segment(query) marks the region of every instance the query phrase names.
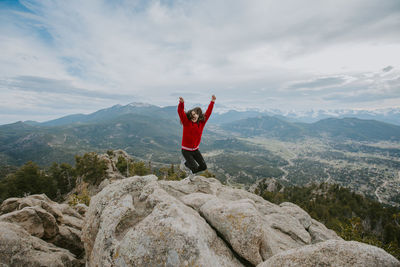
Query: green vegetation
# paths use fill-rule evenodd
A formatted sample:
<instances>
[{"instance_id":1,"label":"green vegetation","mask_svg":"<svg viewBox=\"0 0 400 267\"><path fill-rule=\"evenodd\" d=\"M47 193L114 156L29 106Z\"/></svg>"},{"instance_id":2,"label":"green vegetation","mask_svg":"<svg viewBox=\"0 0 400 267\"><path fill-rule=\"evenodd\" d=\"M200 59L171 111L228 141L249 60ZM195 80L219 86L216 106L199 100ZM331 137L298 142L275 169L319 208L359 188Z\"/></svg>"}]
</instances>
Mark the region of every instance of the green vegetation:
<instances>
[{"instance_id":1,"label":"green vegetation","mask_svg":"<svg viewBox=\"0 0 400 267\"><path fill-rule=\"evenodd\" d=\"M8 175L7 177L0 181L0 200L2 201L7 198L12 197L22 197L27 194L36 194L45 193L49 197L54 199L56 196L57 189L56 191L57 185L55 179L47 175L33 162L29 161L14 173Z\"/></svg>"},{"instance_id":2,"label":"green vegetation","mask_svg":"<svg viewBox=\"0 0 400 267\"><path fill-rule=\"evenodd\" d=\"M57 189L59 190L59 194L64 194L69 192L75 187L76 183L77 172L76 171L72 166L66 163L59 164L55 163L53 163L53 164L48 171L49 176L52 177L55 181L57 185Z\"/></svg>"},{"instance_id":3,"label":"green vegetation","mask_svg":"<svg viewBox=\"0 0 400 267\"><path fill-rule=\"evenodd\" d=\"M82 156L75 156L76 164L76 170L78 175L82 176L84 181L95 185L101 184L99 183L106 178L106 174L107 166L105 161L100 159L96 153L92 152L90 153L86 153Z\"/></svg>"},{"instance_id":4,"label":"green vegetation","mask_svg":"<svg viewBox=\"0 0 400 267\"><path fill-rule=\"evenodd\" d=\"M15 172L18 168L14 166L8 165L0 165L0 181L9 174Z\"/></svg>"},{"instance_id":5,"label":"green vegetation","mask_svg":"<svg viewBox=\"0 0 400 267\"><path fill-rule=\"evenodd\" d=\"M183 179L187 176L184 172L179 169L176 169L173 163L172 165L171 163L170 167L162 167L159 169L158 170L156 174L159 178L159 179L168 180L179 180Z\"/></svg>"},{"instance_id":6,"label":"green vegetation","mask_svg":"<svg viewBox=\"0 0 400 267\"><path fill-rule=\"evenodd\" d=\"M206 170L199 175L207 178L216 178L216 175L208 170Z\"/></svg>"},{"instance_id":7,"label":"green vegetation","mask_svg":"<svg viewBox=\"0 0 400 267\"><path fill-rule=\"evenodd\" d=\"M66 163L59 164L54 162L51 167L47 169L41 169L36 163L29 161L14 172L10 173L0 181L0 202L11 197L22 197L26 195L43 193L53 200L62 201L64 195L70 192L76 185L77 178L80 177L85 181L91 184L97 184L106 177L106 165L104 161L100 160L97 154L93 153L87 153L82 156L76 156L76 168Z\"/></svg>"},{"instance_id":8,"label":"green vegetation","mask_svg":"<svg viewBox=\"0 0 400 267\"><path fill-rule=\"evenodd\" d=\"M126 160L123 156L119 156L117 161L116 166L120 173L126 173L128 169L128 160Z\"/></svg>"},{"instance_id":9,"label":"green vegetation","mask_svg":"<svg viewBox=\"0 0 400 267\"><path fill-rule=\"evenodd\" d=\"M68 204L71 206L75 206L78 204L84 204L87 206L89 206L90 202L90 198L91 199L88 191L85 187L80 194L75 193L70 195L68 200Z\"/></svg>"},{"instance_id":10,"label":"green vegetation","mask_svg":"<svg viewBox=\"0 0 400 267\"><path fill-rule=\"evenodd\" d=\"M267 185L261 183L255 192L267 200L278 204L286 201L297 204L307 212L315 219L323 223L329 228L336 231L336 233L346 240L353 240L366 243L383 248L400 260L400 208L384 206L377 202L364 197L338 185L331 185L323 183L319 184L314 184L304 187L295 186L291 187L286 187L283 192L270 192L266 190Z\"/></svg>"},{"instance_id":11,"label":"green vegetation","mask_svg":"<svg viewBox=\"0 0 400 267\"><path fill-rule=\"evenodd\" d=\"M145 162L139 161L138 162L134 162L132 166L131 164L131 168L130 173L133 175L137 175L142 176L146 175L151 174L151 170L150 166L146 166Z\"/></svg>"},{"instance_id":12,"label":"green vegetation","mask_svg":"<svg viewBox=\"0 0 400 267\"><path fill-rule=\"evenodd\" d=\"M276 157L271 157L267 155L245 154L233 153L225 153L214 156L209 162L214 162L219 168L230 175L235 177L235 182L246 184L254 182L257 178L270 177L279 177L283 175L283 173L280 169L275 167L278 164L283 164L283 160ZM218 173L216 177L219 177Z\"/></svg>"},{"instance_id":13,"label":"green vegetation","mask_svg":"<svg viewBox=\"0 0 400 267\"><path fill-rule=\"evenodd\" d=\"M58 164L54 162L49 168L41 168L35 163L30 161L19 168L11 167L6 169L7 176L0 180L0 203L6 199L12 197L21 197L32 194L39 194L43 193L52 199L58 201L63 201L66 195L76 187L78 179L87 184L97 186L107 177L107 162L94 152L89 152L81 156L75 155L75 167L65 163ZM144 161L136 161L132 159L127 159L123 156L119 156L116 163L117 170L125 177L137 175L142 176L150 174L156 174L160 179L167 180L180 180L188 176L172 164L168 167L152 168L150 161L147 165ZM87 188L79 193L70 194L68 201L72 206L81 203L89 204L90 198ZM205 177L215 177L215 175L207 170L201 174ZM112 150L108 150L106 154L112 158L115 154Z\"/></svg>"}]
</instances>

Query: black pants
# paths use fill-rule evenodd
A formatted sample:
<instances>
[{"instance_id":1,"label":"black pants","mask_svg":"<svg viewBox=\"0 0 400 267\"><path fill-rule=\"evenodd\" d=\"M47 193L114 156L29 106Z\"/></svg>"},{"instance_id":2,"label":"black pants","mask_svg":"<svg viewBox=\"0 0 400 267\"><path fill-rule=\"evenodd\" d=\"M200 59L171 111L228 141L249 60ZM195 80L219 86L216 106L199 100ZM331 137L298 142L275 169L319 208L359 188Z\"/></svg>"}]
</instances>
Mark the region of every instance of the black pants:
<instances>
[{"instance_id":1,"label":"black pants","mask_svg":"<svg viewBox=\"0 0 400 267\"><path fill-rule=\"evenodd\" d=\"M186 168L187 167L194 173L196 173L207 169L207 166L199 150L191 151L186 150L182 149L182 154L186 161L185 164Z\"/></svg>"}]
</instances>

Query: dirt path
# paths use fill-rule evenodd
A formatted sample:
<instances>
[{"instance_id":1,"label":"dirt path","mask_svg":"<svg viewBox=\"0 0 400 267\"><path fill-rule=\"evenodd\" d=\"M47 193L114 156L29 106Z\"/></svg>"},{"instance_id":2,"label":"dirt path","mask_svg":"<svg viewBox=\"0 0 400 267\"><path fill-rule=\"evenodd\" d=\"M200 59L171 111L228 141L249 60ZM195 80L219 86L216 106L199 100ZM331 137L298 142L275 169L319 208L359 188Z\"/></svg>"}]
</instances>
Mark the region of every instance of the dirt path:
<instances>
[{"instance_id":1,"label":"dirt path","mask_svg":"<svg viewBox=\"0 0 400 267\"><path fill-rule=\"evenodd\" d=\"M378 193L378 192L381 187L385 187L387 185L388 181L385 181L383 184L376 188L378 189L375 190L375 194L378 199L379 202L382 203L382 200Z\"/></svg>"},{"instance_id":2,"label":"dirt path","mask_svg":"<svg viewBox=\"0 0 400 267\"><path fill-rule=\"evenodd\" d=\"M325 183L327 183L331 180L331 176L329 172L326 171L326 167L324 170L325 173L327 173L328 177L325 181Z\"/></svg>"},{"instance_id":3,"label":"dirt path","mask_svg":"<svg viewBox=\"0 0 400 267\"><path fill-rule=\"evenodd\" d=\"M379 202L381 203L383 202L381 196L380 198L379 192L380 188L385 188L387 185L388 181L385 181L384 183L377 187L377 188L374 193L376 197L377 197ZM398 171L398 182L400 182L400 171Z\"/></svg>"},{"instance_id":4,"label":"dirt path","mask_svg":"<svg viewBox=\"0 0 400 267\"><path fill-rule=\"evenodd\" d=\"M232 185L230 181L232 178L233 177L228 174L225 174L226 178L226 183L227 185L232 187Z\"/></svg>"},{"instance_id":5,"label":"dirt path","mask_svg":"<svg viewBox=\"0 0 400 267\"><path fill-rule=\"evenodd\" d=\"M287 159L288 163L288 165L281 167L278 168L284 172L284 174L281 179L288 182L288 181L287 177L289 173L285 168L288 168L294 165L295 164L291 161L297 158L297 156L295 156L289 159Z\"/></svg>"}]
</instances>

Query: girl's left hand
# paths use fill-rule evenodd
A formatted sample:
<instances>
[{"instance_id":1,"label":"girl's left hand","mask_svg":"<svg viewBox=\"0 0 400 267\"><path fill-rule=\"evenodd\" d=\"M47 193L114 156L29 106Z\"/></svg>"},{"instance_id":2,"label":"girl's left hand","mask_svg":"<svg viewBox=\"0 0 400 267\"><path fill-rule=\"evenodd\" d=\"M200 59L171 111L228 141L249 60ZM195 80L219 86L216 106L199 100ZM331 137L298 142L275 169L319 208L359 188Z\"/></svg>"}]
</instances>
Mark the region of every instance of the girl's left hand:
<instances>
[{"instance_id":1,"label":"girl's left hand","mask_svg":"<svg viewBox=\"0 0 400 267\"><path fill-rule=\"evenodd\" d=\"M215 102L216 98L215 95L212 95L212 100L211 101Z\"/></svg>"}]
</instances>

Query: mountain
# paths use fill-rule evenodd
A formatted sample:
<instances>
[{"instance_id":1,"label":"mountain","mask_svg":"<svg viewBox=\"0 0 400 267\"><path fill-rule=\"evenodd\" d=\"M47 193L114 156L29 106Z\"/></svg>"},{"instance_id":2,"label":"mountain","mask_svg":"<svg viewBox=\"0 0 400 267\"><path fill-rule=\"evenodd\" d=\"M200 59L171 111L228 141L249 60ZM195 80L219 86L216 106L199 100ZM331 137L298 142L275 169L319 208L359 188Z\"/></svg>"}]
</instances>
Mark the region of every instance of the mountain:
<instances>
[{"instance_id":1,"label":"mountain","mask_svg":"<svg viewBox=\"0 0 400 267\"><path fill-rule=\"evenodd\" d=\"M345 118L341 119L329 118L311 124L291 122L274 117L268 116L260 116L262 117L244 119L229 123L225 123L221 126L224 130L234 132L247 137L254 136L266 136L283 140L293 140L312 137L339 139L347 139L361 141L376 141L380 140L395 141L400 140L400 126L390 124L372 120L363 120L355 118Z\"/></svg>"},{"instance_id":2,"label":"mountain","mask_svg":"<svg viewBox=\"0 0 400 267\"><path fill-rule=\"evenodd\" d=\"M312 123L329 118L341 118L352 117L360 119L381 121L391 124L400 125L400 108L392 108L372 110L339 109L331 110L290 111L284 111L276 109L253 109L241 110L231 109L216 102L214 109L213 115L210 119L210 124L217 124L228 123L239 120L248 118L264 116L272 116L288 122L295 122ZM158 114L158 116L176 117L176 106L171 106L161 107L146 103L133 102L127 105L116 105L109 108L102 109L90 114L75 114L40 123L33 121L24 121L24 123L32 125L52 126L63 125L78 123L92 122L106 119L125 114ZM205 112L207 105L202 104L192 104L186 107L188 109L199 105Z\"/></svg>"},{"instance_id":3,"label":"mountain","mask_svg":"<svg viewBox=\"0 0 400 267\"><path fill-rule=\"evenodd\" d=\"M0 156L3 160L2 164L21 165L27 161L32 160L41 165L48 165L52 162L64 162L73 163L75 154L91 151L101 151L122 148L139 157L144 157L150 153L154 153L155 158L160 159L173 152L178 153L179 141L181 131L181 127L177 120L169 120L164 118L138 114L132 114L118 115L114 118L109 114L100 118L97 116L93 116L93 121L84 123L75 121L74 124L61 125L57 126L34 126L26 124L22 122L0 126Z\"/></svg>"},{"instance_id":4,"label":"mountain","mask_svg":"<svg viewBox=\"0 0 400 267\"><path fill-rule=\"evenodd\" d=\"M96 122L108 120L121 115L128 114L138 114L156 117L166 119L178 119L177 106L173 106L159 107L159 106L142 103L132 103L124 106L120 105L116 105L109 108L102 109L93 113L85 115L86 114L74 114L41 123L30 121L23 122L30 125L53 126L58 126L72 124L80 124L90 122ZM255 111L239 111L231 110L225 113L220 114L214 111L213 114L209 121L212 124L219 124L225 122L232 122L241 119L259 116L263 114L263 113ZM204 113L208 106L201 105L203 111ZM187 111L190 107L186 107Z\"/></svg>"},{"instance_id":5,"label":"mountain","mask_svg":"<svg viewBox=\"0 0 400 267\"><path fill-rule=\"evenodd\" d=\"M355 118L347 118L339 119L329 118L317 122L310 125L309 129L310 133L314 132L319 134L320 136L327 135L334 138L342 138L360 141L377 141L381 140L394 141L400 141L400 126L398 126L374 120L363 120Z\"/></svg>"},{"instance_id":6,"label":"mountain","mask_svg":"<svg viewBox=\"0 0 400 267\"><path fill-rule=\"evenodd\" d=\"M335 182L387 204L400 205L398 177L400 148L399 143L400 135L399 126L371 120L362 120L354 118L337 119L331 118L312 123L293 122L278 116L270 116L266 115L238 120L223 124L219 122L257 114L229 112L224 119L218 120L223 114L213 113L204 131L200 148L209 167L219 180L234 185L247 186L259 179L268 177L277 179L284 184L303 185L313 181L322 182L326 181ZM180 146L182 130L176 110L176 106L162 107L135 104L124 106L119 105L84 116L84 119L76 120L72 123L52 126L29 124L21 122L0 126L0 166L4 167L3 176L7 174L8 166L20 166L32 160L41 166L50 166L53 162L75 164L75 155L92 151L104 153L108 150L123 149L139 160L161 164L179 164L181 155ZM213 118L219 123L212 123Z\"/></svg>"},{"instance_id":7,"label":"mountain","mask_svg":"<svg viewBox=\"0 0 400 267\"><path fill-rule=\"evenodd\" d=\"M109 108L103 109L87 115L81 114L76 114L67 116L57 119L45 122L39 125L46 126L56 126L72 124L77 123L95 122L106 121L121 115L128 114L139 114L152 116L150 115L154 113L160 112L161 108L157 106L148 104L140 103L132 103L124 106L120 105L115 105Z\"/></svg>"},{"instance_id":8,"label":"mountain","mask_svg":"<svg viewBox=\"0 0 400 267\"><path fill-rule=\"evenodd\" d=\"M67 118L62 118L58 121L47 122L51 127L44 124L34 125L21 122L0 126L0 152L1 166L9 165L20 166L31 159L40 165L48 166L53 162L74 164L74 155L92 151L104 152L111 149L122 149L139 158L153 161L168 162L173 158L175 163L179 162L180 152L179 147L182 132L175 106L161 108L156 106L132 104L125 106L118 105L88 115ZM202 138L202 149L213 152L208 160L217 166L221 166L238 181L245 183L254 182L258 177L267 175L277 178L283 174L281 168L290 162L285 154L276 154L261 146L237 139L236 137L266 137L278 140L297 142L310 137L325 141L334 140L338 141L351 140L355 142L398 141L400 137L400 127L372 120L362 120L353 118L339 119L328 118L312 124L293 122L283 120L277 116L262 116L243 119L222 124L211 123L212 118L216 118L216 122L234 119L237 112L228 112L222 120L217 114L213 114ZM326 145L327 153L315 155L321 158L332 156L329 150L334 147L344 153L362 149L380 157L387 155L391 157L398 153L398 149L378 148L357 144L346 147L330 144ZM394 168L399 165L395 157L379 165L389 165ZM378 158L358 159L377 163ZM341 154L335 153L335 157L348 160ZM257 114L256 113L240 113L244 117ZM245 176L241 170L246 170Z\"/></svg>"},{"instance_id":9,"label":"mountain","mask_svg":"<svg viewBox=\"0 0 400 267\"><path fill-rule=\"evenodd\" d=\"M299 111L289 111L285 112L280 110L275 109L271 110L266 110L267 115L276 115L281 116L292 121L303 122L308 123L312 123L328 118L341 118L352 117L360 119L371 120L375 120L397 125L400 125L400 108L388 108L386 109L367 110L347 109L321 110Z\"/></svg>"},{"instance_id":10,"label":"mountain","mask_svg":"<svg viewBox=\"0 0 400 267\"><path fill-rule=\"evenodd\" d=\"M215 116L213 115L212 122L218 124L227 123L240 120L249 118L258 117L264 115L263 113L256 111L242 111L230 110L230 111L223 113L220 114L216 113Z\"/></svg>"}]
</instances>

